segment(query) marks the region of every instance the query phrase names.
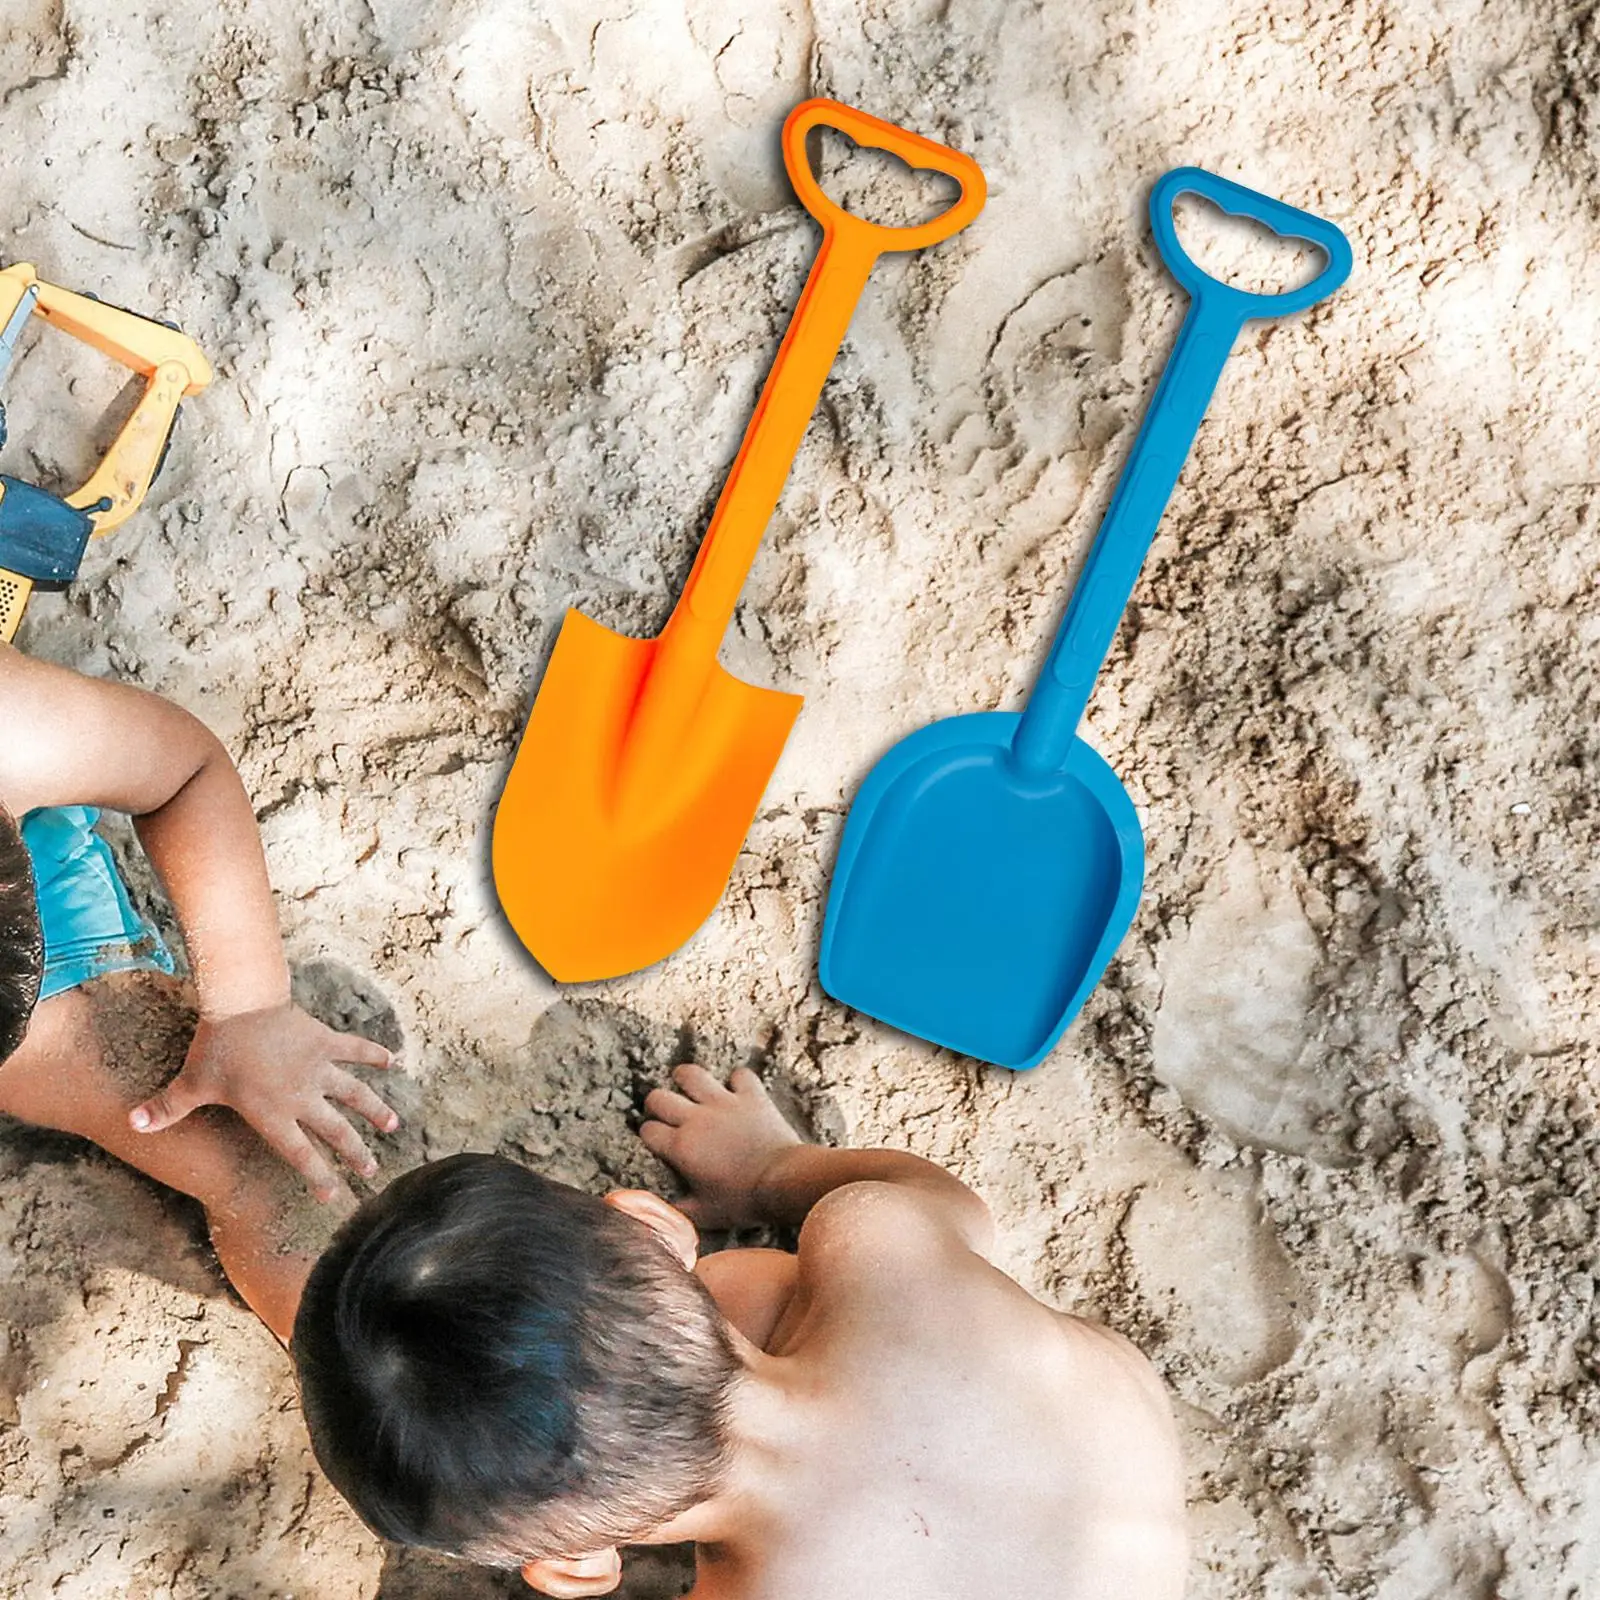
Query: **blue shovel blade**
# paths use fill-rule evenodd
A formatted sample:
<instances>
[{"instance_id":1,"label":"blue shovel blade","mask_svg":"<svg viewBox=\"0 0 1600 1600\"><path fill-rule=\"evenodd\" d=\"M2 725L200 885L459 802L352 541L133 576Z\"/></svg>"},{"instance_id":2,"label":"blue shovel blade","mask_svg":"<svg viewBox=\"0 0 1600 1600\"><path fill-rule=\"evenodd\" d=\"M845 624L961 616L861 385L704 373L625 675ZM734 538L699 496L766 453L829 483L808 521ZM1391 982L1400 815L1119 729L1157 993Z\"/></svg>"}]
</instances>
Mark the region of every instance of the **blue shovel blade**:
<instances>
[{"instance_id":1,"label":"blue shovel blade","mask_svg":"<svg viewBox=\"0 0 1600 1600\"><path fill-rule=\"evenodd\" d=\"M820 976L824 989L841 1002L907 1032L996 1065L1019 1069L1035 1066L1048 1053L1094 987L1133 918L1143 880L1143 839L1133 805L1110 767L1089 745L1075 739L1064 772L1042 776L1022 771L1010 753L1019 715L982 713L942 720L912 734L885 754L865 781L850 812L835 868L821 947Z\"/></svg>"}]
</instances>

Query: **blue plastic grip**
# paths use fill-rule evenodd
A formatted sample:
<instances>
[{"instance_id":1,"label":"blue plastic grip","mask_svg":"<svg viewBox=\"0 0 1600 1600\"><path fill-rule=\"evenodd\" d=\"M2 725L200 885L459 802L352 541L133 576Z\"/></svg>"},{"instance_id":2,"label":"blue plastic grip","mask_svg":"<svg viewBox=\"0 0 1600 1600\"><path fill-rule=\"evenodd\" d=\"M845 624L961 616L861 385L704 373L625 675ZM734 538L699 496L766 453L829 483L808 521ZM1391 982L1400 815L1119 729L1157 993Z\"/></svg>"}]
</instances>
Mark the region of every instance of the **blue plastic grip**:
<instances>
[{"instance_id":1,"label":"blue plastic grip","mask_svg":"<svg viewBox=\"0 0 1600 1600\"><path fill-rule=\"evenodd\" d=\"M1352 250L1342 231L1328 221L1199 168L1182 166L1163 175L1153 187L1150 200L1152 227L1159 251L1170 272L1197 304L1203 301L1220 308L1229 307L1239 326L1249 320L1279 317L1309 308L1338 288L1352 270ZM1279 293L1252 293L1236 289L1204 272L1188 255L1178 238L1173 215L1175 200L1187 193L1200 195L1229 215L1250 217L1284 237L1301 239L1318 247L1327 259L1323 270L1307 284Z\"/></svg>"},{"instance_id":2,"label":"blue plastic grip","mask_svg":"<svg viewBox=\"0 0 1600 1600\"><path fill-rule=\"evenodd\" d=\"M1350 272L1353 256L1344 235L1329 222L1197 168L1187 167L1167 173L1151 189L1150 208L1156 243L1171 273L1191 297L1190 307L1073 593L1044 670L1028 702L1012 745L1016 759L1027 769L1045 774L1063 770L1088 698L1238 332L1250 320L1277 317L1305 309L1334 291ZM1171 208L1183 193L1198 193L1231 214L1252 216L1282 234L1314 243L1328 257L1326 267L1308 284L1279 294L1249 294L1212 277L1193 263L1177 239Z\"/></svg>"}]
</instances>

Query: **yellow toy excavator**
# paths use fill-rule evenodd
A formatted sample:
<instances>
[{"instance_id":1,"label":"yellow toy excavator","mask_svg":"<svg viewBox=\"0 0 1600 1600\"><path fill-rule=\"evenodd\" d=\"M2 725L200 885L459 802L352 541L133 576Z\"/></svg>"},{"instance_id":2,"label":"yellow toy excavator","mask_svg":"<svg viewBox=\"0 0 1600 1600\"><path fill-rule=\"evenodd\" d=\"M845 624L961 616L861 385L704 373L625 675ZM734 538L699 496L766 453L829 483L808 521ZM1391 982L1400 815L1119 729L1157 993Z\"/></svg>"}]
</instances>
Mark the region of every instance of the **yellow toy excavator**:
<instances>
[{"instance_id":1,"label":"yellow toy excavator","mask_svg":"<svg viewBox=\"0 0 1600 1600\"><path fill-rule=\"evenodd\" d=\"M111 532L137 509L161 467L182 399L199 393L211 380L211 368L196 344L175 327L42 282L31 265L19 264L0 270L0 378L14 359L18 338L32 315L100 350L146 379L143 393L96 471L82 487L64 497L0 473L0 641L12 640L33 589L63 589L76 576L89 538ZM5 442L4 413L0 409L0 446Z\"/></svg>"}]
</instances>

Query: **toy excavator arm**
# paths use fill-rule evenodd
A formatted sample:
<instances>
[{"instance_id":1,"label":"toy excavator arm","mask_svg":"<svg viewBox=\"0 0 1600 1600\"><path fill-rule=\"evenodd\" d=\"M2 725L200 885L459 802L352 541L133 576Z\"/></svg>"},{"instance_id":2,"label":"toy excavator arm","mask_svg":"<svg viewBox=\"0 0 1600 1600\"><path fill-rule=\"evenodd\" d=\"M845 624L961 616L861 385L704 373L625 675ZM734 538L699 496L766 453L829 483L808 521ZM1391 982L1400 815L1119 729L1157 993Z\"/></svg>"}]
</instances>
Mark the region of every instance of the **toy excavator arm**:
<instances>
[{"instance_id":1,"label":"toy excavator arm","mask_svg":"<svg viewBox=\"0 0 1600 1600\"><path fill-rule=\"evenodd\" d=\"M182 398L200 392L212 380L210 365L193 340L168 325L40 281L31 265L19 264L0 270L0 376L11 361L22 328L32 313L145 377L145 389L100 465L82 487L63 498L0 474L0 640L12 639L34 586L64 587L76 574L87 538L112 532L138 508L160 468Z\"/></svg>"},{"instance_id":2,"label":"toy excavator arm","mask_svg":"<svg viewBox=\"0 0 1600 1600\"><path fill-rule=\"evenodd\" d=\"M202 391L212 379L211 367L193 340L167 325L34 279L39 293L35 311L49 323L145 376L146 389L97 470L81 488L65 497L68 504L89 512L95 537L112 531L138 508L158 469L182 399Z\"/></svg>"}]
</instances>

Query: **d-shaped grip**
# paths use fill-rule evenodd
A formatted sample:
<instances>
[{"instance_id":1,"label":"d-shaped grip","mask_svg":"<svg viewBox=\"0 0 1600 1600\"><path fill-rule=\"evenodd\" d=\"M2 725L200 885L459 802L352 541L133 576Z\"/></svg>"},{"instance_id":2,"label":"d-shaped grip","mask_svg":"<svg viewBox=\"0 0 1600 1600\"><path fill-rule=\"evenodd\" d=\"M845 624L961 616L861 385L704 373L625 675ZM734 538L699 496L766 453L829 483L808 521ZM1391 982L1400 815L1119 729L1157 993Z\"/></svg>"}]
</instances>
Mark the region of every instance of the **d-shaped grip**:
<instances>
[{"instance_id":1,"label":"d-shaped grip","mask_svg":"<svg viewBox=\"0 0 1600 1600\"><path fill-rule=\"evenodd\" d=\"M1333 292L1346 278L1352 267L1352 250L1342 231L1328 221L1196 167L1182 167L1164 174L1153 187L1150 199L1152 225L1159 250L1169 270L1195 300L1225 304L1239 320L1279 317L1308 308ZM1184 250L1177 236L1173 215L1174 202L1185 193L1199 194L1230 215L1251 217L1285 238L1302 240L1318 247L1328 259L1323 269L1310 283L1279 293L1252 293L1238 289L1204 272Z\"/></svg>"},{"instance_id":2,"label":"d-shaped grip","mask_svg":"<svg viewBox=\"0 0 1600 1600\"><path fill-rule=\"evenodd\" d=\"M955 235L978 215L986 200L986 182L977 164L967 156L836 101L819 98L800 103L790 114L781 133L784 159L794 189L809 212L830 233L855 233L877 253L900 252L924 248ZM805 147L806 133L819 126L829 126L848 135L856 144L891 152L913 168L936 171L955 179L962 191L953 206L929 221L909 227L886 227L852 215L826 197L811 169Z\"/></svg>"}]
</instances>

